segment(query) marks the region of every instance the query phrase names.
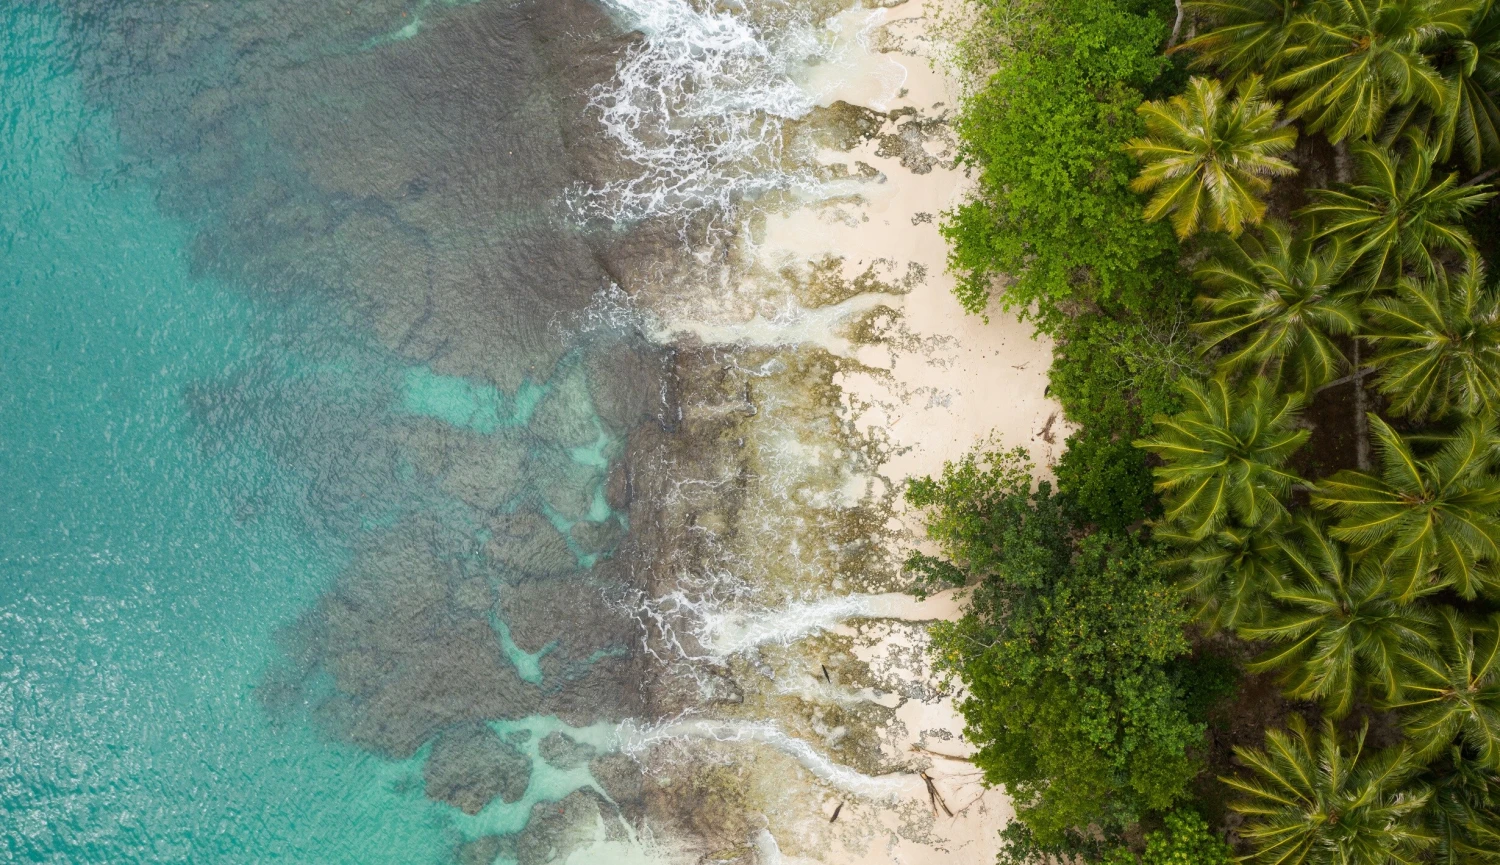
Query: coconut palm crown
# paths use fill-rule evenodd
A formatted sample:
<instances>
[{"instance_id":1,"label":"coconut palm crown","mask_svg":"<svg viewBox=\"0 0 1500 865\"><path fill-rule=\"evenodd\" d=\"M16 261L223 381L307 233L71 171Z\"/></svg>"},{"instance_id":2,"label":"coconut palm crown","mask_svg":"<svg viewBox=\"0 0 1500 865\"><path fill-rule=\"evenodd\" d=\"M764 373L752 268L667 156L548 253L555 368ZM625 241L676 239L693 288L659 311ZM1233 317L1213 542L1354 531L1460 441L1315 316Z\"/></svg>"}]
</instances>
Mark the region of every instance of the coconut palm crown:
<instances>
[{"instance_id":1,"label":"coconut palm crown","mask_svg":"<svg viewBox=\"0 0 1500 865\"><path fill-rule=\"evenodd\" d=\"M1312 239L1295 233L1285 222L1267 222L1260 238L1248 235L1238 241L1224 241L1218 254L1197 269L1195 278L1215 292L1196 298L1206 317L1192 326L1203 338L1203 350L1233 344L1220 363L1233 370L1250 369L1261 375L1274 374L1288 388L1305 394L1332 378L1348 364L1333 338L1356 332L1360 322L1358 301L1341 285L1353 259L1340 239L1315 249Z\"/></svg>"},{"instance_id":2,"label":"coconut palm crown","mask_svg":"<svg viewBox=\"0 0 1500 865\"><path fill-rule=\"evenodd\" d=\"M1282 670L1290 696L1322 702L1329 717L1345 717L1368 685L1387 701L1398 697L1400 653L1430 644L1431 614L1421 607L1401 603L1389 593L1387 575L1377 558L1354 560L1314 522L1300 520L1295 537L1288 537L1284 546L1292 570L1285 587L1272 593L1277 607L1262 624L1242 626L1238 633L1248 639L1269 641L1276 645L1249 666L1254 671Z\"/></svg>"},{"instance_id":3,"label":"coconut palm crown","mask_svg":"<svg viewBox=\"0 0 1500 865\"><path fill-rule=\"evenodd\" d=\"M1372 326L1365 336L1377 349L1370 363L1379 369L1376 386L1388 398L1389 412L1418 419L1435 418L1454 413L1469 416L1500 411L1500 293L1487 286L1485 269L1476 256L1461 275L1451 276L1442 268L1429 281L1405 277L1396 284L1393 295L1371 301L1365 308Z\"/></svg>"},{"instance_id":4,"label":"coconut palm crown","mask_svg":"<svg viewBox=\"0 0 1500 865\"><path fill-rule=\"evenodd\" d=\"M1445 40L1462 36L1478 8L1476 0L1318 0L1296 21L1294 37L1283 53L1285 67L1273 82L1274 89L1295 91L1287 113L1304 120L1310 130L1324 132L1331 142L1371 137L1380 130L1390 107L1416 101L1439 111L1449 97L1449 88L1428 55Z\"/></svg>"},{"instance_id":5,"label":"coconut palm crown","mask_svg":"<svg viewBox=\"0 0 1500 865\"><path fill-rule=\"evenodd\" d=\"M1440 438L1431 456L1418 456L1412 444L1373 413L1368 418L1382 458L1379 475L1345 470L1318 484L1312 495L1313 504L1342 517L1330 531L1334 538L1353 544L1359 552L1376 549L1390 570L1393 587L1406 600L1449 586L1467 599L1496 588L1495 562L1500 559L1500 482L1489 469L1495 437L1490 421L1471 418L1452 435Z\"/></svg>"},{"instance_id":6,"label":"coconut palm crown","mask_svg":"<svg viewBox=\"0 0 1500 865\"><path fill-rule=\"evenodd\" d=\"M1438 840L1428 857L1433 865L1471 865L1500 862L1500 775L1476 761L1460 746L1449 747L1445 758L1429 764L1418 781L1432 787L1433 792L1423 813L1425 824Z\"/></svg>"},{"instance_id":7,"label":"coconut palm crown","mask_svg":"<svg viewBox=\"0 0 1500 865\"><path fill-rule=\"evenodd\" d=\"M1414 145L1404 154L1362 141L1353 148L1358 167L1358 184L1342 184L1331 190L1320 189L1311 191L1312 203L1297 213L1315 220L1314 238L1340 237L1350 245L1369 286L1392 281L1410 270L1429 276L1437 272L1437 255L1442 249L1467 253L1473 249L1472 239L1460 222L1495 195L1485 187L1459 186L1456 173L1434 181L1433 167L1436 154L1432 148Z\"/></svg>"},{"instance_id":8,"label":"coconut palm crown","mask_svg":"<svg viewBox=\"0 0 1500 865\"><path fill-rule=\"evenodd\" d=\"M1244 796L1229 807L1247 818L1239 833L1253 848L1253 853L1240 861L1273 865L1403 865L1420 861L1421 852L1433 846L1435 839L1417 819L1431 793L1428 787L1411 782L1421 766L1410 752L1399 747L1375 754L1365 754L1365 730L1361 730L1347 749L1340 741L1332 721L1324 721L1320 735L1310 733L1303 718L1293 714L1285 731L1268 731L1265 751L1235 748L1238 758L1251 770L1249 777L1220 779Z\"/></svg>"},{"instance_id":9,"label":"coconut palm crown","mask_svg":"<svg viewBox=\"0 0 1500 865\"><path fill-rule=\"evenodd\" d=\"M1220 71L1230 83L1259 70L1274 74L1283 58L1303 6L1303 0L1190 0L1183 4L1185 11L1212 24L1203 34L1185 41L1172 50L1195 54L1191 65L1195 68L1213 68Z\"/></svg>"},{"instance_id":10,"label":"coconut palm crown","mask_svg":"<svg viewBox=\"0 0 1500 865\"><path fill-rule=\"evenodd\" d=\"M1470 172L1478 172L1485 168L1500 165L1500 108L1495 99L1500 90L1500 10L1493 0L1484 1L1463 36L1446 41L1438 53L1436 65L1449 91L1444 103L1436 108L1419 102L1411 102L1393 109L1387 119L1381 141L1388 144L1403 135L1418 135L1434 144L1441 160L1445 161L1456 155Z\"/></svg>"},{"instance_id":11,"label":"coconut palm crown","mask_svg":"<svg viewBox=\"0 0 1500 865\"><path fill-rule=\"evenodd\" d=\"M1436 646L1432 650L1407 652L1403 658L1402 697L1392 705L1400 711L1401 724L1414 751L1423 759L1432 759L1449 749L1456 740L1483 766L1492 771L1500 770L1500 616L1491 615L1476 627L1451 608L1444 608L1438 617Z\"/></svg>"},{"instance_id":12,"label":"coconut palm crown","mask_svg":"<svg viewBox=\"0 0 1500 865\"><path fill-rule=\"evenodd\" d=\"M1299 478L1283 465L1308 437L1309 431L1295 426L1302 401L1297 395L1278 395L1272 383L1260 377L1242 389L1235 389L1222 374L1205 383L1185 377L1179 384L1187 409L1174 415L1158 415L1154 420L1156 432L1151 438L1135 441L1135 445L1158 455L1165 464L1154 469L1156 490L1164 495L1163 523L1173 525L1187 538L1203 539L1232 519L1245 526L1262 526L1287 515L1282 499Z\"/></svg>"},{"instance_id":13,"label":"coconut palm crown","mask_svg":"<svg viewBox=\"0 0 1500 865\"><path fill-rule=\"evenodd\" d=\"M1188 237L1203 228L1238 235L1246 225L1260 223L1266 208L1261 198L1270 188L1269 178L1294 174L1296 169L1280 156L1293 148L1297 135L1295 127L1276 125L1280 104L1266 100L1260 77L1252 76L1241 82L1232 100L1220 82L1204 77L1191 78L1186 92L1165 102L1144 102L1138 109L1146 126L1146 137L1131 139L1124 148L1144 165L1131 187L1138 192L1154 192L1145 209L1145 219L1153 221L1169 215L1178 237Z\"/></svg>"},{"instance_id":14,"label":"coconut palm crown","mask_svg":"<svg viewBox=\"0 0 1500 865\"><path fill-rule=\"evenodd\" d=\"M1228 525L1199 541L1164 528L1155 534L1156 539L1179 545L1179 551L1161 561L1164 569L1181 573L1180 590L1197 605L1196 619L1207 624L1210 630L1233 629L1260 622L1271 593L1284 588L1283 580L1287 572L1286 557L1277 533L1267 529Z\"/></svg>"}]
</instances>

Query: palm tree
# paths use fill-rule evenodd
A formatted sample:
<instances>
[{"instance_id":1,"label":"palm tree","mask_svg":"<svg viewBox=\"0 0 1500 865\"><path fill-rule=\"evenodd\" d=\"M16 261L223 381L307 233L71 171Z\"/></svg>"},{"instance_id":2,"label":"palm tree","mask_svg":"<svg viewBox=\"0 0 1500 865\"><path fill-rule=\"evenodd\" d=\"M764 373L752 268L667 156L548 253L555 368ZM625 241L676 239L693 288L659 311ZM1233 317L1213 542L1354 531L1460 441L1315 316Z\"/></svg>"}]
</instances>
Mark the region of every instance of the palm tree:
<instances>
[{"instance_id":1,"label":"palm tree","mask_svg":"<svg viewBox=\"0 0 1500 865\"><path fill-rule=\"evenodd\" d=\"M1407 652L1403 656L1402 696L1391 706L1401 711L1401 724L1416 755L1426 761L1448 750L1457 739L1478 763L1492 771L1500 769L1500 630L1500 616L1491 615L1480 627L1474 627L1451 608L1444 608L1439 615L1436 650Z\"/></svg>"},{"instance_id":2,"label":"palm tree","mask_svg":"<svg viewBox=\"0 0 1500 865\"><path fill-rule=\"evenodd\" d=\"M1308 437L1308 430L1295 427L1302 400L1297 395L1278 395L1271 381L1256 379L1244 390L1232 390L1222 373L1206 384L1184 377L1179 384L1188 408L1174 415L1156 416L1154 437L1136 441L1135 445L1158 455L1165 464L1154 469L1156 490L1165 495L1163 523L1176 525L1185 536L1202 540L1232 518L1247 526L1263 526L1287 514L1281 499L1299 478L1282 466Z\"/></svg>"},{"instance_id":3,"label":"palm tree","mask_svg":"<svg viewBox=\"0 0 1500 865\"><path fill-rule=\"evenodd\" d=\"M1196 298L1206 317L1192 326L1201 334L1205 352L1238 337L1244 341L1219 362L1232 370L1255 368L1258 374L1275 373L1289 388L1306 394L1333 377L1348 364L1332 337L1354 333L1359 323L1359 305L1340 285L1353 259L1342 242L1336 239L1315 252L1313 242L1305 236L1295 236L1287 224L1273 220L1263 228L1264 240L1248 236L1240 241L1225 241L1219 254L1197 269L1195 278L1218 293Z\"/></svg>"},{"instance_id":4,"label":"palm tree","mask_svg":"<svg viewBox=\"0 0 1500 865\"><path fill-rule=\"evenodd\" d=\"M1486 271L1477 257L1472 257L1464 274L1451 278L1443 268L1429 281L1404 278L1397 283L1394 296L1371 301L1366 307L1372 326L1365 338L1377 347L1371 363L1381 371L1376 386L1387 396L1391 413L1421 419L1455 413L1470 416L1500 410L1500 293L1485 287Z\"/></svg>"},{"instance_id":5,"label":"palm tree","mask_svg":"<svg viewBox=\"0 0 1500 865\"><path fill-rule=\"evenodd\" d=\"M1434 865L1465 865L1500 862L1500 779L1492 770L1476 762L1459 746L1452 746L1445 759L1430 764L1418 780L1432 787L1433 793L1423 813L1424 821L1437 840L1430 857Z\"/></svg>"},{"instance_id":6,"label":"palm tree","mask_svg":"<svg viewBox=\"0 0 1500 865\"><path fill-rule=\"evenodd\" d=\"M1310 130L1323 131L1331 142L1369 137L1378 131L1389 107L1415 101L1441 110L1449 91L1427 55L1446 39L1461 36L1476 9L1475 0L1323 0L1310 5L1309 13L1299 17L1294 26L1294 37L1284 51L1285 70L1272 82L1275 89L1297 92L1287 109L1292 117L1304 118Z\"/></svg>"},{"instance_id":7,"label":"palm tree","mask_svg":"<svg viewBox=\"0 0 1500 865\"><path fill-rule=\"evenodd\" d=\"M1456 148L1467 169L1472 172L1500 164L1500 108L1496 102L1496 93L1500 91L1500 11L1492 0L1485 0L1482 11L1472 20L1464 36L1445 45L1438 56L1437 67L1449 91L1442 107L1436 110L1417 101L1392 109L1381 140L1388 145L1402 135L1416 135L1435 144L1440 161L1449 159Z\"/></svg>"},{"instance_id":8,"label":"palm tree","mask_svg":"<svg viewBox=\"0 0 1500 865\"><path fill-rule=\"evenodd\" d=\"M1416 819L1432 793L1425 786L1411 783L1421 765L1406 748L1395 748L1367 756L1364 752L1366 732L1362 729L1349 749L1342 746L1331 721L1325 721L1320 736L1310 734L1302 717L1292 714L1285 731L1268 730L1266 751L1235 748L1237 756L1254 773L1249 777L1220 779L1246 797L1229 806L1247 818L1239 833L1255 850L1242 861L1282 865L1391 865L1420 862L1421 853L1436 841Z\"/></svg>"},{"instance_id":9,"label":"palm tree","mask_svg":"<svg viewBox=\"0 0 1500 865\"><path fill-rule=\"evenodd\" d=\"M1156 532L1156 539L1180 545L1180 551L1162 560L1163 567L1183 575L1179 584L1183 592L1197 603L1196 618L1213 630L1223 628L1234 629L1260 621L1265 610L1271 593L1284 587L1282 581L1287 571L1286 557L1276 533L1265 527L1226 526L1201 540L1167 530Z\"/></svg>"},{"instance_id":10,"label":"palm tree","mask_svg":"<svg viewBox=\"0 0 1500 865\"><path fill-rule=\"evenodd\" d=\"M1438 270L1434 254L1443 249L1469 252L1473 242L1460 221L1495 195L1483 187L1459 187L1456 173L1434 183L1431 176L1436 153L1430 148L1414 147L1404 156L1374 145L1359 143L1354 146L1361 182L1328 190L1311 190L1313 202L1297 214L1317 220L1313 238L1338 237L1348 242L1372 286L1400 277L1408 267L1430 276Z\"/></svg>"},{"instance_id":11,"label":"palm tree","mask_svg":"<svg viewBox=\"0 0 1500 865\"><path fill-rule=\"evenodd\" d=\"M1297 542L1284 545L1292 568L1285 588L1272 593L1278 608L1261 624L1240 627L1239 634L1248 639L1268 640L1278 645L1249 665L1253 671L1286 670L1288 695L1323 702L1329 717L1342 717L1350 711L1365 682L1373 683L1387 701L1397 698L1399 652L1427 644L1431 615L1425 609L1401 603L1389 594L1387 577L1379 561L1371 556L1355 562L1311 520L1300 521Z\"/></svg>"},{"instance_id":12,"label":"palm tree","mask_svg":"<svg viewBox=\"0 0 1500 865\"><path fill-rule=\"evenodd\" d=\"M1183 4L1186 11L1211 22L1212 27L1202 35L1185 42L1171 50L1192 52L1197 55L1191 65L1196 68L1212 67L1220 70L1231 84L1253 72L1261 71L1274 76L1283 57L1299 13L1305 4L1300 0L1190 0Z\"/></svg>"},{"instance_id":13,"label":"palm tree","mask_svg":"<svg viewBox=\"0 0 1500 865\"><path fill-rule=\"evenodd\" d=\"M1138 192L1156 191L1145 208L1144 217L1151 222L1169 214L1178 237L1188 237L1203 227L1237 236L1247 224L1258 224L1264 216L1265 205L1259 198L1270 189L1269 177L1292 175L1296 169L1278 156L1293 148L1297 134L1294 126L1277 127L1278 103L1266 101L1260 78L1254 75L1239 84L1234 101L1229 100L1223 85L1213 79L1193 77L1186 93L1164 102L1144 102L1138 109L1144 120L1147 136L1130 140L1124 148L1144 166L1130 186Z\"/></svg>"},{"instance_id":14,"label":"palm tree","mask_svg":"<svg viewBox=\"0 0 1500 865\"><path fill-rule=\"evenodd\" d=\"M1491 421L1471 418L1454 435L1438 438L1439 445L1430 457L1418 458L1410 444L1373 413L1368 418L1380 446L1382 470L1379 476L1345 470L1318 484L1311 498L1315 506L1333 511L1343 519L1330 531L1334 538L1352 543L1361 551L1379 547L1397 592L1406 600L1449 585L1466 598L1473 598L1481 588L1494 588L1497 579L1490 564L1500 559L1500 481L1489 470L1491 449L1495 440Z\"/></svg>"}]
</instances>

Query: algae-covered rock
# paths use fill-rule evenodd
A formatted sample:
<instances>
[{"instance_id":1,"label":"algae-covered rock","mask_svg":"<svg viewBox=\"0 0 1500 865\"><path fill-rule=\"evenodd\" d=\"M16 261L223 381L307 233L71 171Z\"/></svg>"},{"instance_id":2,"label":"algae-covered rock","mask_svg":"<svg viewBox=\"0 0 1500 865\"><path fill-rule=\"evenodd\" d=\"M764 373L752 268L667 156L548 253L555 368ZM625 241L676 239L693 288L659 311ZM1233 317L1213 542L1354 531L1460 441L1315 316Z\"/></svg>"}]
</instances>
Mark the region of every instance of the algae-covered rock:
<instances>
[{"instance_id":1,"label":"algae-covered rock","mask_svg":"<svg viewBox=\"0 0 1500 865\"><path fill-rule=\"evenodd\" d=\"M515 837L516 859L519 865L545 865L566 860L570 852L590 844L595 840L597 828L601 823L609 830L623 831L616 820L601 820L602 813L614 811L592 791L576 791L557 803L539 803L535 805L525 829Z\"/></svg>"},{"instance_id":2,"label":"algae-covered rock","mask_svg":"<svg viewBox=\"0 0 1500 865\"><path fill-rule=\"evenodd\" d=\"M589 447L597 441L601 432L583 369L579 364L564 370L549 383L547 392L530 418L529 428L535 436L562 449Z\"/></svg>"},{"instance_id":3,"label":"algae-covered rock","mask_svg":"<svg viewBox=\"0 0 1500 865\"><path fill-rule=\"evenodd\" d=\"M592 746L577 741L560 732L553 732L539 742L539 753L547 763L559 769L568 770L587 764L597 753Z\"/></svg>"},{"instance_id":4,"label":"algae-covered rock","mask_svg":"<svg viewBox=\"0 0 1500 865\"><path fill-rule=\"evenodd\" d=\"M471 815L479 813L488 803L497 797L508 803L519 801L525 794L531 774L530 760L518 750L504 741L487 724L474 722L445 730L434 742L423 771L427 797L448 803Z\"/></svg>"},{"instance_id":5,"label":"algae-covered rock","mask_svg":"<svg viewBox=\"0 0 1500 865\"><path fill-rule=\"evenodd\" d=\"M548 448L537 448L528 455L527 472L531 481L551 508L569 522L586 519L593 510L596 494L602 485L603 467L579 462L569 452Z\"/></svg>"},{"instance_id":6,"label":"algae-covered rock","mask_svg":"<svg viewBox=\"0 0 1500 865\"><path fill-rule=\"evenodd\" d=\"M497 517L490 525L490 539L485 548L486 554L494 561L520 576L536 578L551 578L574 572L577 568L577 559L568 547L566 539L552 524L539 514L528 511Z\"/></svg>"},{"instance_id":7,"label":"algae-covered rock","mask_svg":"<svg viewBox=\"0 0 1500 865\"><path fill-rule=\"evenodd\" d=\"M458 847L455 857L459 865L491 865L503 855L507 859L514 858L514 841L508 837L495 835L487 835L466 842Z\"/></svg>"},{"instance_id":8,"label":"algae-covered rock","mask_svg":"<svg viewBox=\"0 0 1500 865\"><path fill-rule=\"evenodd\" d=\"M630 822L637 822L645 812L644 783L645 777L639 764L632 757L616 752L595 757L589 764L590 774Z\"/></svg>"},{"instance_id":9,"label":"algae-covered rock","mask_svg":"<svg viewBox=\"0 0 1500 865\"><path fill-rule=\"evenodd\" d=\"M580 551L584 553L601 554L612 552L625 537L625 531L618 521L610 519L602 522L593 522L585 521L574 524L570 530L570 535Z\"/></svg>"}]
</instances>

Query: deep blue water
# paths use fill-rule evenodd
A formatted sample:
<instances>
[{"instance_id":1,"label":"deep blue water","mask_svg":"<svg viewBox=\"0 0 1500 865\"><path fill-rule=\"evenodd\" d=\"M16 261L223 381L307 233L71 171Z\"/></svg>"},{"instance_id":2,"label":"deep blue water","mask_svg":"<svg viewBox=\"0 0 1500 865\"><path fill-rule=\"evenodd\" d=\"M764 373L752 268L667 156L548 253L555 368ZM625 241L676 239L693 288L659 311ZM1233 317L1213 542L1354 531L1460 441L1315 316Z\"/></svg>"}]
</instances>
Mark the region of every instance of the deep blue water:
<instances>
[{"instance_id":1,"label":"deep blue water","mask_svg":"<svg viewBox=\"0 0 1500 865\"><path fill-rule=\"evenodd\" d=\"M587 768L556 769L537 756L537 741L557 729L604 749L611 725L631 712L630 624L611 618L601 597L629 519L608 484L631 426L649 418L651 354L613 334L575 336L578 312L606 280L551 205L574 180L539 83L546 41L519 26L515 4L369 3L351 25L330 3L173 4L120 0L97 4L7 3L0 10L0 640L0 860L22 862L450 862L467 839L523 830L534 806L593 784ZM484 723L532 763L520 802L492 801L474 817L428 793L423 772L435 738ZM629 370L633 385L604 382L602 370ZM502 77L520 79L499 93L485 87Z\"/></svg>"}]
</instances>

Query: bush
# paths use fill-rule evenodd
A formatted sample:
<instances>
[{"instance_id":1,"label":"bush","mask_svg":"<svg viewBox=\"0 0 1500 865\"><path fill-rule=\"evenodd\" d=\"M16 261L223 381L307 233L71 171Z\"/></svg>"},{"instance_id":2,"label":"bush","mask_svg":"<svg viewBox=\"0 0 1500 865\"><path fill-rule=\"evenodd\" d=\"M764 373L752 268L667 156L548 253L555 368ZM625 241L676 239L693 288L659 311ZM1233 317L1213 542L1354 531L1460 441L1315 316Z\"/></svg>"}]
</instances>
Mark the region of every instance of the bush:
<instances>
[{"instance_id":1,"label":"bush","mask_svg":"<svg viewBox=\"0 0 1500 865\"><path fill-rule=\"evenodd\" d=\"M1168 32L1159 15L1134 11L1135 4L1097 0L1061 0L1028 8L1016 17L1014 0L974 0L983 8L985 24L969 32L960 51L971 58L988 53L996 70L965 102L957 123L961 160L979 175L972 197L947 215L943 230L951 245L950 268L961 277L956 293L967 310L982 313L989 301L992 282L1001 275L1015 278L1003 297L1004 304L1034 318L1042 330L1053 331L1072 308L1091 303L1117 303L1128 311L1151 308L1164 280L1172 280L1179 252L1170 228L1164 223L1147 224L1141 217L1142 199L1127 188L1136 168L1121 146L1142 131L1135 109L1143 100L1142 91L1172 65L1157 52Z\"/></svg>"},{"instance_id":2,"label":"bush","mask_svg":"<svg viewBox=\"0 0 1500 865\"><path fill-rule=\"evenodd\" d=\"M1036 844L1054 848L1090 825L1118 831L1149 811L1165 810L1181 799L1195 767L1186 750L1202 738L1203 727L1190 719L1170 665L1189 649L1183 631L1186 618L1173 588L1156 566L1159 551L1132 535L1108 532L1083 535L1044 482L1034 491L1024 451L1001 453L981 449L946 467L941 477L915 480L907 490L907 502L930 511L928 535L939 546L940 556L912 555L907 564L930 587L939 583L973 585L970 609L960 620L931 627L937 668L962 681L967 693L960 705L969 738L979 749L974 761L989 783L1005 785Z\"/></svg>"},{"instance_id":3,"label":"bush","mask_svg":"<svg viewBox=\"0 0 1500 865\"><path fill-rule=\"evenodd\" d=\"M1107 429L1088 427L1070 436L1066 443L1066 450L1055 469L1060 496L1069 515L1076 522L1093 525L1104 531L1123 532L1132 524L1154 515L1159 509L1153 490L1153 480L1144 452L1134 447L1129 439L1115 436Z\"/></svg>"},{"instance_id":4,"label":"bush","mask_svg":"<svg viewBox=\"0 0 1500 865\"><path fill-rule=\"evenodd\" d=\"M1149 833L1145 838L1145 853L1138 861L1134 854L1123 848L1115 849L1104 861L1104 865L1154 865L1228 865L1233 859L1230 848L1223 840L1211 832L1201 815L1189 810L1178 810L1167 815L1165 819L1166 826L1164 830Z\"/></svg>"},{"instance_id":5,"label":"bush","mask_svg":"<svg viewBox=\"0 0 1500 865\"><path fill-rule=\"evenodd\" d=\"M1100 315L1082 315L1064 322L1057 331L1053 363L1049 371L1051 395L1060 402L1067 419L1096 435L1112 434L1125 441L1149 433L1151 418L1158 414L1171 414L1181 409L1180 393L1174 384L1183 373L1198 371L1193 338L1185 323L1186 319L1175 314L1158 318L1123 321Z\"/></svg>"}]
</instances>

